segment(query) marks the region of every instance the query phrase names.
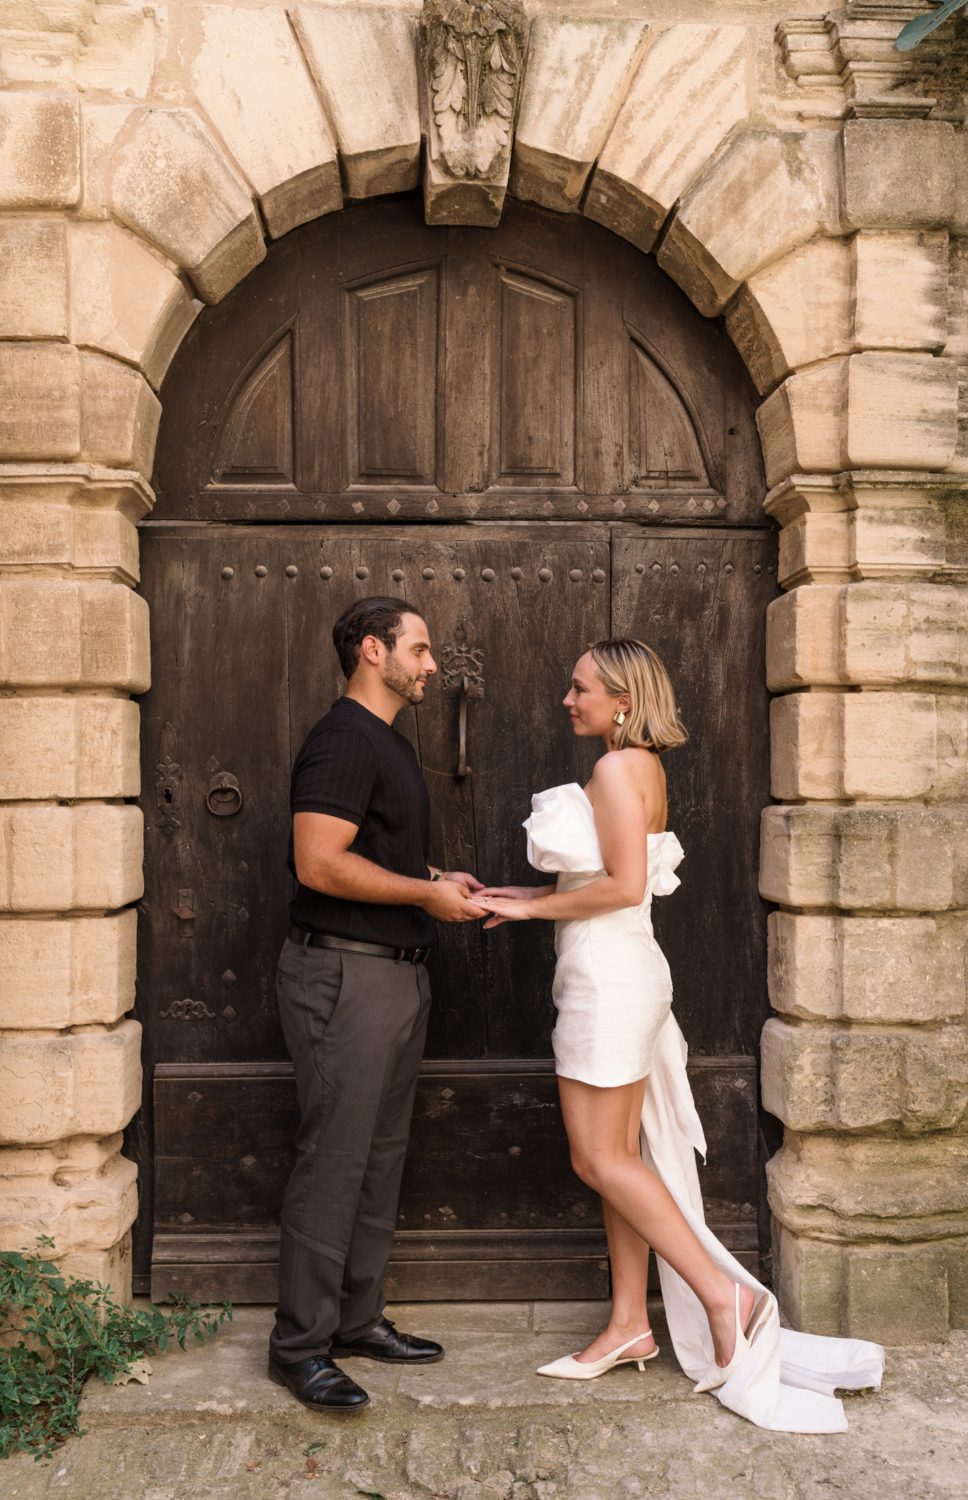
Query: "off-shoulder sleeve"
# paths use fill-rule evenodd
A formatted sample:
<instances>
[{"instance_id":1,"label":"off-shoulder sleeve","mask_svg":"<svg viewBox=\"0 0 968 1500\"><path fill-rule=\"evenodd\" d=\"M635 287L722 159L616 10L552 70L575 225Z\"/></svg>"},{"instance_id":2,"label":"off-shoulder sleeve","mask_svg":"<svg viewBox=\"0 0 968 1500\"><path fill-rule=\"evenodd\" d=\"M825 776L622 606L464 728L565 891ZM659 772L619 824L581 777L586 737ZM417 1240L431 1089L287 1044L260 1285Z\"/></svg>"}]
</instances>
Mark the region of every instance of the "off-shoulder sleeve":
<instances>
[{"instance_id":1,"label":"off-shoulder sleeve","mask_svg":"<svg viewBox=\"0 0 968 1500\"><path fill-rule=\"evenodd\" d=\"M602 859L591 808L578 785L550 789L532 796L532 815L523 824L528 836L528 860L534 868L544 874L596 872L602 868ZM578 801L579 796L586 803L584 808Z\"/></svg>"}]
</instances>

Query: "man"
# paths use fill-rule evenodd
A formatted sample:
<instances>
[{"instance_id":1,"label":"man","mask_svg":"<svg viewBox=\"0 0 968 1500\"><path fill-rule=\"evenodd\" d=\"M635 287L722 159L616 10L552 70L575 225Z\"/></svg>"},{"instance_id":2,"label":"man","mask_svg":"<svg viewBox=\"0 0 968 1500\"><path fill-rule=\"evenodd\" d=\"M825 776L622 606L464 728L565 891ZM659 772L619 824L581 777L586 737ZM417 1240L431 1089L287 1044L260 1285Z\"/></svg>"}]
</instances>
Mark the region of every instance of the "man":
<instances>
[{"instance_id":1,"label":"man","mask_svg":"<svg viewBox=\"0 0 968 1500\"><path fill-rule=\"evenodd\" d=\"M356 602L338 619L332 634L348 690L310 733L295 762L291 785L292 831L288 863L299 884L290 909L292 924L277 967L277 995L286 1040L294 1065L301 1112L296 1159L282 1211L279 1306L270 1344L269 1376L313 1410L358 1411L370 1397L335 1364L335 1357L354 1355L391 1363L429 1363L443 1357L441 1345L398 1332L384 1317L381 1285L392 1245L402 1171L431 997L425 961L434 935L434 921L473 921L485 913L470 897L483 886L471 874L436 871L428 867L429 797L413 748L391 725L402 707L422 702L427 678L436 671L425 621L397 600L373 596Z\"/></svg>"}]
</instances>

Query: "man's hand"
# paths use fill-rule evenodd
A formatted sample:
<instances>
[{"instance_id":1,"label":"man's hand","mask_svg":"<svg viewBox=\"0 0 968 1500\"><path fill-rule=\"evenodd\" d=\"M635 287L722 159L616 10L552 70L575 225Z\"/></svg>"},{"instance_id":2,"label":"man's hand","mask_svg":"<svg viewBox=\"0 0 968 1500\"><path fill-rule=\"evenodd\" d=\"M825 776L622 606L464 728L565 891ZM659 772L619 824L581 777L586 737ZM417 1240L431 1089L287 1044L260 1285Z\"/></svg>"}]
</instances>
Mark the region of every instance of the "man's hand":
<instances>
[{"instance_id":1,"label":"man's hand","mask_svg":"<svg viewBox=\"0 0 968 1500\"><path fill-rule=\"evenodd\" d=\"M472 875L466 872L445 872L441 874L440 879L460 883L464 885L472 892L478 892L484 889L483 884Z\"/></svg>"},{"instance_id":2,"label":"man's hand","mask_svg":"<svg viewBox=\"0 0 968 1500\"><path fill-rule=\"evenodd\" d=\"M420 903L429 914L438 920L446 922L462 922L477 920L486 915L486 909L472 902L473 891L464 881L471 880L478 890L481 884L469 876L449 873L438 881L431 883L426 894Z\"/></svg>"}]
</instances>

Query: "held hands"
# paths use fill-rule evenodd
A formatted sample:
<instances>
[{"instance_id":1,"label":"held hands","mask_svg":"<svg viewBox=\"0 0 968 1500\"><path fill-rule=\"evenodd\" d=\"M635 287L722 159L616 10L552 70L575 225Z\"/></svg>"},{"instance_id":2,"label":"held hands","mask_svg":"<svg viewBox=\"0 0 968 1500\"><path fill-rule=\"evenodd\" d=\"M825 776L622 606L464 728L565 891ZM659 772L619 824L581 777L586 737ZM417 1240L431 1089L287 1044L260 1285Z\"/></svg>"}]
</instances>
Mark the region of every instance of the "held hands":
<instances>
[{"instance_id":1,"label":"held hands","mask_svg":"<svg viewBox=\"0 0 968 1500\"><path fill-rule=\"evenodd\" d=\"M447 872L431 884L430 889L423 904L426 911L438 920L449 922L464 922L478 919L487 914L485 908L473 901L474 893L484 890L483 884L468 872Z\"/></svg>"},{"instance_id":2,"label":"held hands","mask_svg":"<svg viewBox=\"0 0 968 1500\"><path fill-rule=\"evenodd\" d=\"M477 898L491 915L489 920L484 924L485 930L493 928L507 921L521 921L531 919L535 914L531 903L540 895L549 894L546 889L514 886L479 888Z\"/></svg>"},{"instance_id":3,"label":"held hands","mask_svg":"<svg viewBox=\"0 0 968 1500\"><path fill-rule=\"evenodd\" d=\"M446 922L465 922L486 916L485 929L495 928L506 921L523 921L538 915L534 904L538 898L554 893L554 886L533 888L516 886L486 887L468 872L447 872L432 884L423 905L431 916Z\"/></svg>"}]
</instances>

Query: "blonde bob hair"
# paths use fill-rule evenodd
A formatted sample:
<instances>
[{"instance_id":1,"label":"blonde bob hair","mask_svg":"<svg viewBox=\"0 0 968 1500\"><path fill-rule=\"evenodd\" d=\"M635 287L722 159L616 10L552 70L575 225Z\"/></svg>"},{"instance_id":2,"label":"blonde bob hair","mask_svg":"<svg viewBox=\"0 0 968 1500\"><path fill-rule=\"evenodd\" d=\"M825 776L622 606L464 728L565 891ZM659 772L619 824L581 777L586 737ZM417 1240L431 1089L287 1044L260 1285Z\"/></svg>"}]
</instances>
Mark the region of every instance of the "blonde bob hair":
<instances>
[{"instance_id":1,"label":"blonde bob hair","mask_svg":"<svg viewBox=\"0 0 968 1500\"><path fill-rule=\"evenodd\" d=\"M590 645L589 652L599 677L608 692L616 697L627 693L630 699L630 708L622 725L615 724L611 741L612 748L641 747L661 753L684 743L689 737L680 720L670 679L659 657L649 646L636 639L609 639Z\"/></svg>"}]
</instances>

